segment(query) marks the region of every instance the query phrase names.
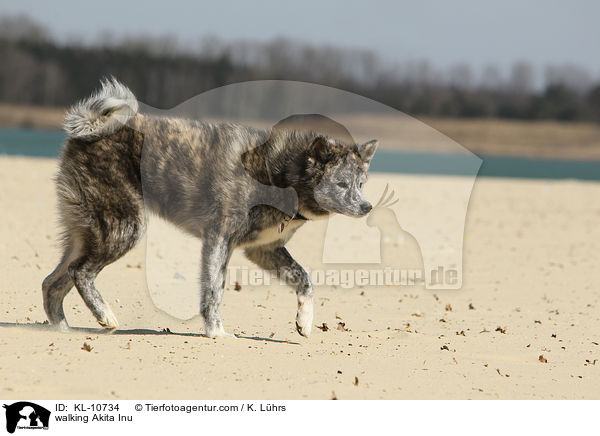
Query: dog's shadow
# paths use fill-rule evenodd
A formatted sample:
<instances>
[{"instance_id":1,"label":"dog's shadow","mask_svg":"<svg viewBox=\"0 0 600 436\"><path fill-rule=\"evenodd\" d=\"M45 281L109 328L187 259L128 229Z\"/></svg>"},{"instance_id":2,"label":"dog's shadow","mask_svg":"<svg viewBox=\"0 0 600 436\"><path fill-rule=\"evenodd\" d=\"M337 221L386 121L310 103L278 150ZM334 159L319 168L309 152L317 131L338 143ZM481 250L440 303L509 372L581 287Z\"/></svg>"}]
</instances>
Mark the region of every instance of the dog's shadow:
<instances>
[{"instance_id":1,"label":"dog's shadow","mask_svg":"<svg viewBox=\"0 0 600 436\"><path fill-rule=\"evenodd\" d=\"M101 328L71 327L68 330L60 333L83 333L109 335L171 335L191 337L199 337L209 339L205 334L197 333L174 332L169 329L158 330L141 328L135 329L119 329L111 331ZM21 328L42 331L46 331L59 332L54 327L47 323L41 323L37 322L20 324L16 323L0 322L0 328ZM285 340L255 336L234 335L236 338L241 339L283 344L300 345L300 343L288 340Z\"/></svg>"}]
</instances>

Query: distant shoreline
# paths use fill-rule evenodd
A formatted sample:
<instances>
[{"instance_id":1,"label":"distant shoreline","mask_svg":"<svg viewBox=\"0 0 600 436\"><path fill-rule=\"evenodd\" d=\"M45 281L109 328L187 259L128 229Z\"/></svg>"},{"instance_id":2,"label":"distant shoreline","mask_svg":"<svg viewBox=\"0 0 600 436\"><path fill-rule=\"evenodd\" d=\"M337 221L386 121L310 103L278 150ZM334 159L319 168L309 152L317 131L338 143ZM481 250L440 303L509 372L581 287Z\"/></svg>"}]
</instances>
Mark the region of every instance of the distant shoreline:
<instances>
[{"instance_id":1,"label":"distant shoreline","mask_svg":"<svg viewBox=\"0 0 600 436\"><path fill-rule=\"evenodd\" d=\"M507 156L479 154L481 161L472 154L460 152L460 147L452 152L434 148L432 143L428 150L413 150L401 147L387 148L378 151L371 164L370 171L379 173L451 176L473 176L477 173L479 177L506 177L532 179L571 179L600 181L600 159L576 159L517 156ZM0 156L26 156L34 158L58 158L66 137L65 132L58 130L42 130L11 128L0 129ZM426 139L418 142L427 143Z\"/></svg>"},{"instance_id":2,"label":"distant shoreline","mask_svg":"<svg viewBox=\"0 0 600 436\"><path fill-rule=\"evenodd\" d=\"M600 160L600 124L588 122L531 121L496 119L418 118L424 123L440 132L475 154L501 156L584 160L589 159ZM0 104L0 128L30 129L39 130L61 130L65 108L5 104ZM405 131L390 133L391 119L387 116L361 115L342 115L341 123L350 123L359 130L368 126L369 131L381 131L380 140L383 148L390 150L408 150L422 152L438 151L434 144L417 141L400 144L393 135L400 135L410 138L413 132Z\"/></svg>"},{"instance_id":3,"label":"distant shoreline","mask_svg":"<svg viewBox=\"0 0 600 436\"><path fill-rule=\"evenodd\" d=\"M61 130L65 111L65 108L47 107L23 105L16 105L0 103L0 128L23 128L45 130Z\"/></svg>"}]
</instances>

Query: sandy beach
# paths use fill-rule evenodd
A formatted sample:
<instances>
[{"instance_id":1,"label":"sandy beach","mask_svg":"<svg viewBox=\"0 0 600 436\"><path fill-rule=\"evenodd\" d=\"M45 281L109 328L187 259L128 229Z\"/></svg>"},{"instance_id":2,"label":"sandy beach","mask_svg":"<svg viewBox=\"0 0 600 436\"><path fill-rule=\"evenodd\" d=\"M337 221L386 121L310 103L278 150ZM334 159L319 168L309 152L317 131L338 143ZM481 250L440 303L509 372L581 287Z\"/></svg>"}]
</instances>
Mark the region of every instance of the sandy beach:
<instances>
[{"instance_id":1,"label":"sandy beach","mask_svg":"<svg viewBox=\"0 0 600 436\"><path fill-rule=\"evenodd\" d=\"M240 337L213 340L203 337L201 320L181 321L155 308L146 285L146 241L101 274L96 284L117 315L121 327L113 334L103 334L74 289L65 299L65 312L73 331L59 334L45 325L40 284L58 262L56 199L52 181L56 160L0 156L1 207L0 270L0 395L4 398L71 399L333 399L591 399L600 397L600 306L597 269L600 240L600 183L506 179L477 179L471 198L464 231L463 286L460 290L427 290L420 286L317 286L314 325L330 329L314 328L311 338L301 338L294 330L295 300L292 289L274 284L267 286L244 285L237 291L228 286L221 309L226 328ZM376 193L391 180L411 192L397 192L400 198L451 183L443 177L372 174L368 186ZM312 254L321 223L308 223L289 244L290 251L308 268L322 268L322 259ZM383 240L387 261L403 251L397 240ZM360 252L368 241L355 237L342 242L345 250ZM240 253L235 253L231 265L250 266ZM403 261L419 265L418 251Z\"/></svg>"}]
</instances>

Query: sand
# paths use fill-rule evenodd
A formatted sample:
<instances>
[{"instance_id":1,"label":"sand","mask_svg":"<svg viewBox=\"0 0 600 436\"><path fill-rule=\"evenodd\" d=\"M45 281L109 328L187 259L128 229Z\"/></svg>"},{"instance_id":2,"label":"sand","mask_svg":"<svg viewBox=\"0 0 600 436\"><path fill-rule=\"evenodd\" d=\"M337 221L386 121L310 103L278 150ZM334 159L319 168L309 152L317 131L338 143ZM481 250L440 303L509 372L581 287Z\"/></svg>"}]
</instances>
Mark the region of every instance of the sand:
<instances>
[{"instance_id":1,"label":"sand","mask_svg":"<svg viewBox=\"0 0 600 436\"><path fill-rule=\"evenodd\" d=\"M60 251L56 241L56 198L51 180L57 161L3 156L0 160L1 239L0 248L0 397L38 399L193 399L403 399L518 399L599 398L600 344L598 271L600 184L588 182L493 179L477 179L470 202L464 233L463 289L429 291L420 286L317 287L315 325L328 324L327 332L315 327L310 338L302 338L294 331L295 297L290 289L279 285L261 286L244 285L238 292L228 285L222 310L225 326L240 338L211 340L203 337L201 320L180 321L155 308L146 286L146 241L101 274L96 284L115 311L122 326L113 334L103 334L75 290L68 295L64 307L73 332L59 334L42 324L46 319L41 302L40 282L56 265ZM375 193L390 181L411 189L397 193L400 198L433 192L430 187L449 185L449 178L374 174L368 184ZM313 255L323 223L311 223L303 227L290 244L290 250L306 267L321 268L321 257ZM420 267L418 247L409 234L399 239L385 239L382 254L386 261L404 253L403 266ZM369 242L354 235L344 242L347 251L359 253ZM231 264L250 266L238 252ZM415 204L400 202L408 209ZM85 342L92 351L82 349Z\"/></svg>"}]
</instances>

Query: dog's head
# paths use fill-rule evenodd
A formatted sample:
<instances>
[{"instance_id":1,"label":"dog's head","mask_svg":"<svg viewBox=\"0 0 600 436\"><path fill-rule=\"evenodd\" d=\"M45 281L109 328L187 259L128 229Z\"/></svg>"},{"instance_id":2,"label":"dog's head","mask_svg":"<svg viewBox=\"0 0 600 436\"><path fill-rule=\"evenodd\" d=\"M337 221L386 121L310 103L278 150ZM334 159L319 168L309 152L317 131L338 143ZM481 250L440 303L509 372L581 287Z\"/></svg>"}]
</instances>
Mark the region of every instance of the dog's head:
<instances>
[{"instance_id":1,"label":"dog's head","mask_svg":"<svg viewBox=\"0 0 600 436\"><path fill-rule=\"evenodd\" d=\"M365 199L362 189L367 177L367 172L372 158L377 148L378 142L374 140L358 145L354 144L348 145L337 141L328 136L318 135L313 139L309 149L307 166L308 172L318 175L313 190L314 199L320 208L326 211L356 217L361 217L367 214L372 209L372 205Z\"/></svg>"}]
</instances>

